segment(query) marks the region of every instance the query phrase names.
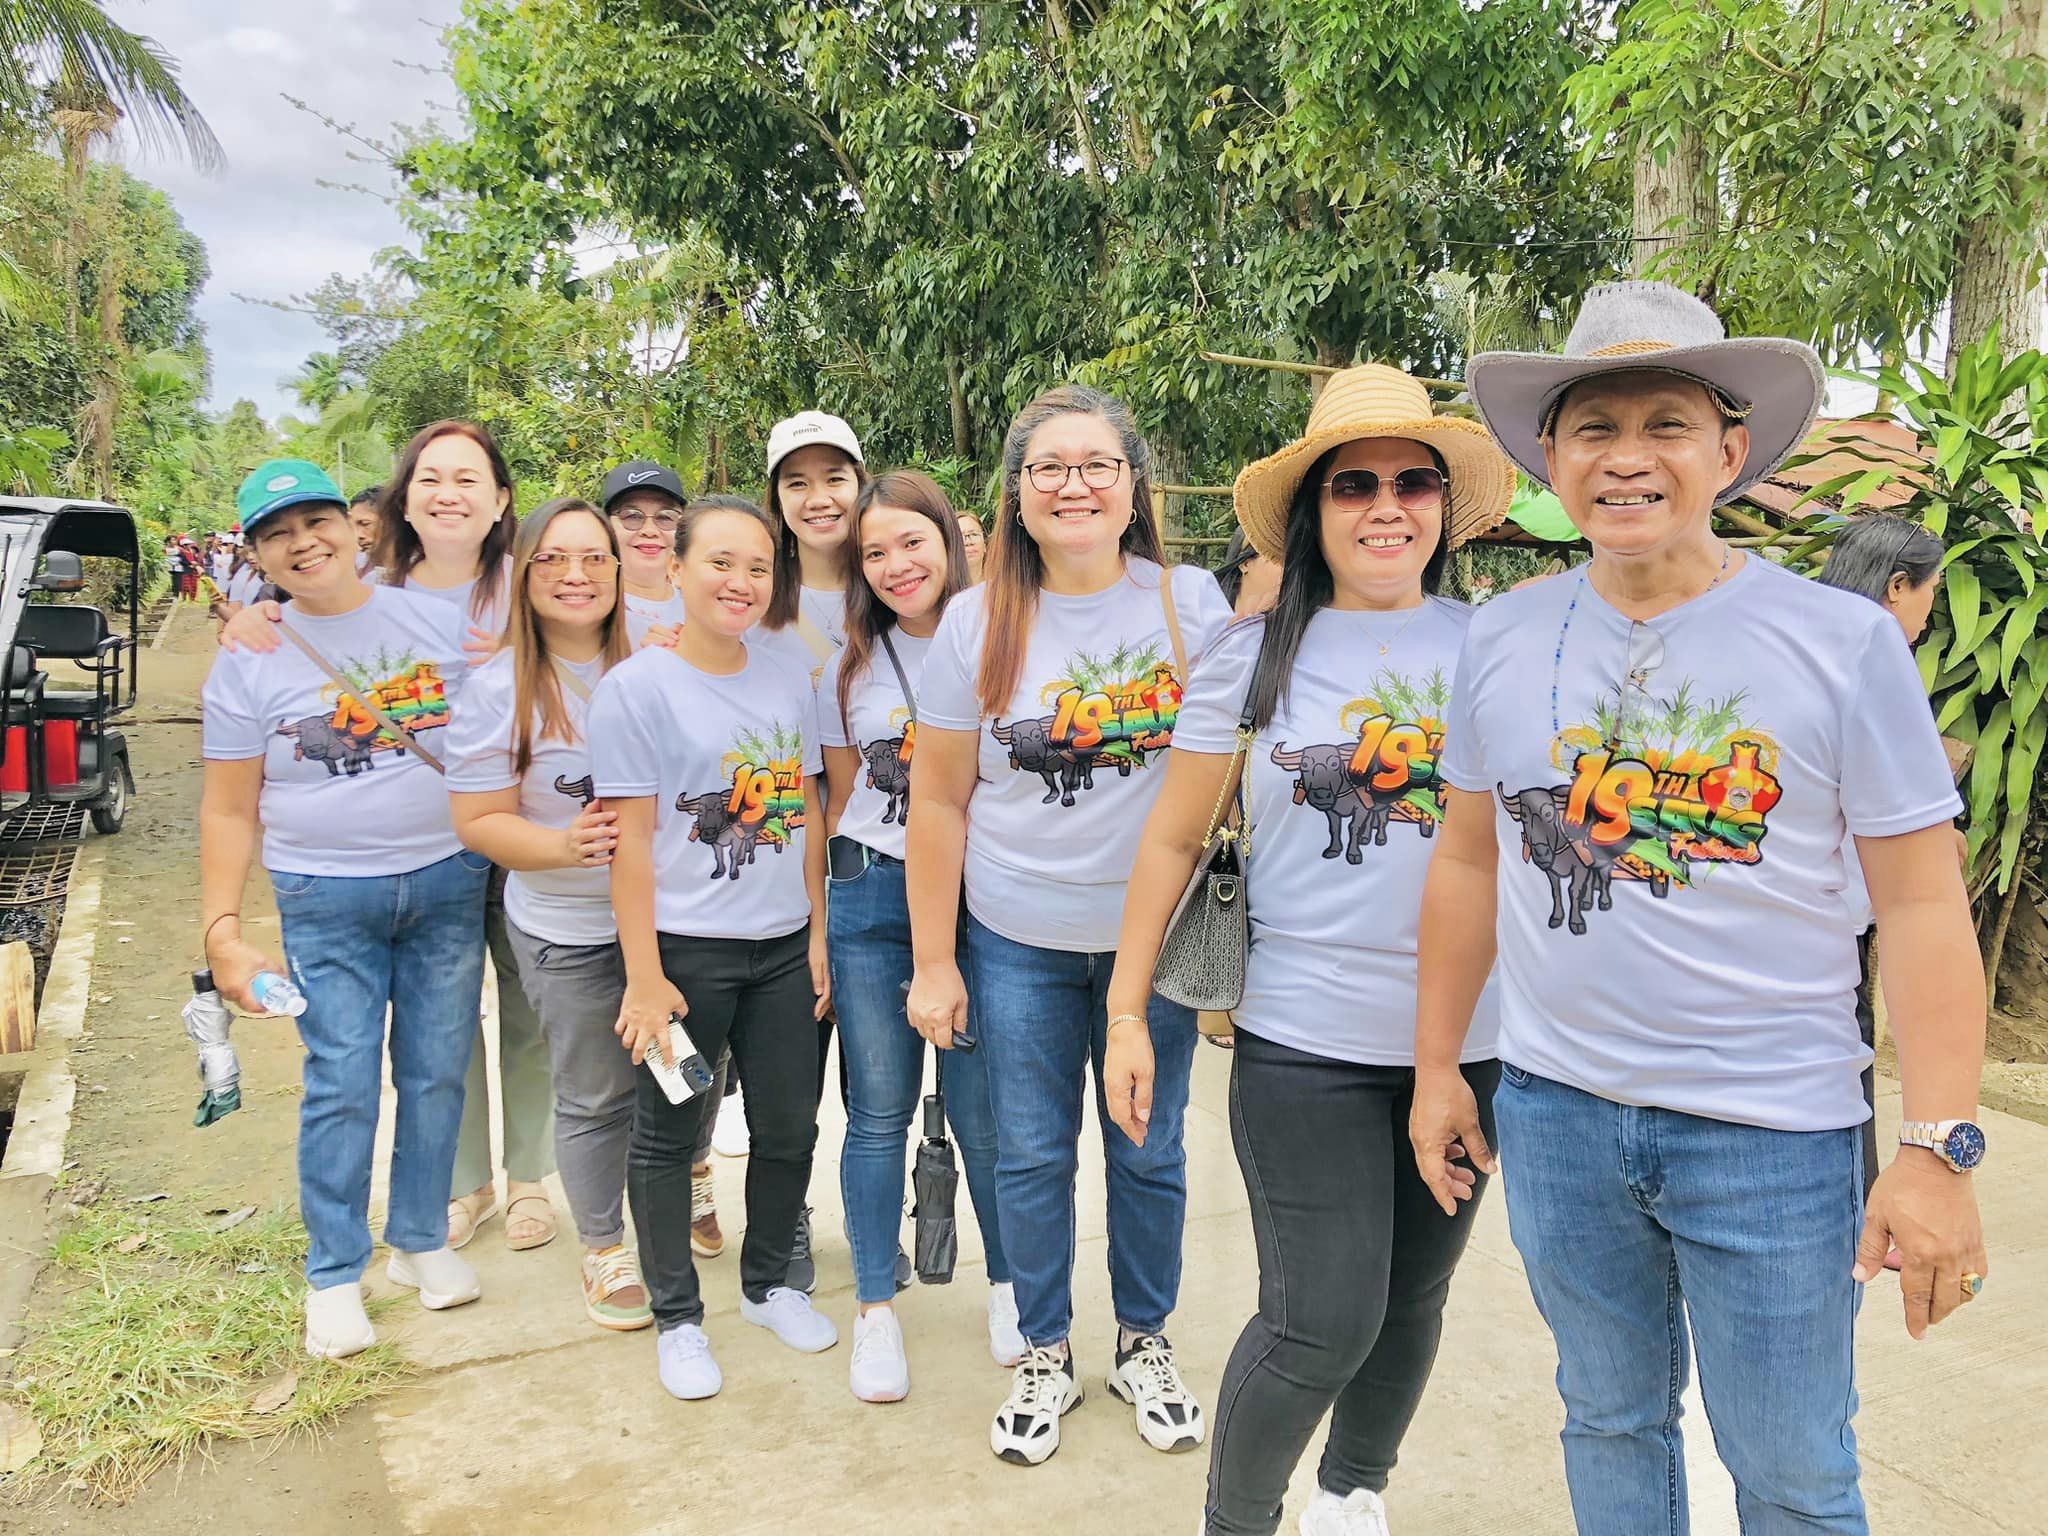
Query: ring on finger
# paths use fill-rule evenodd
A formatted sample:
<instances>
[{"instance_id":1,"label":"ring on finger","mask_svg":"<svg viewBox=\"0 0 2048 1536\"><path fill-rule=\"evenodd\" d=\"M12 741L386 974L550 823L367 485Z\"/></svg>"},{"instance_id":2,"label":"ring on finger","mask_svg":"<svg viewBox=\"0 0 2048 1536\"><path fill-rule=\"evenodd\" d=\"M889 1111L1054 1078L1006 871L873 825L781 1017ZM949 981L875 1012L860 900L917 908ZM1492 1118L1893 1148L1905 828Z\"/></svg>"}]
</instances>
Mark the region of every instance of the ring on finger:
<instances>
[{"instance_id":1,"label":"ring on finger","mask_svg":"<svg viewBox=\"0 0 2048 1536\"><path fill-rule=\"evenodd\" d=\"M1982 1292L1985 1276L1972 1270L1959 1277L1964 1301L1972 1300Z\"/></svg>"}]
</instances>

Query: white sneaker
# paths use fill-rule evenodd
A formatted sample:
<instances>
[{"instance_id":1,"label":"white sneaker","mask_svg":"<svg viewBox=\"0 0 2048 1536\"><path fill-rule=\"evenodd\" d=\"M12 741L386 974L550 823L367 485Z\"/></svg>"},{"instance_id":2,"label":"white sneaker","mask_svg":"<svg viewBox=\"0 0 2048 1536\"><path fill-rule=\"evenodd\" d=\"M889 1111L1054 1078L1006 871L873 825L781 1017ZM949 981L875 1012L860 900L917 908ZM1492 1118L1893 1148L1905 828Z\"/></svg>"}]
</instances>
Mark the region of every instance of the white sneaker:
<instances>
[{"instance_id":1,"label":"white sneaker","mask_svg":"<svg viewBox=\"0 0 2048 1536\"><path fill-rule=\"evenodd\" d=\"M1163 1334L1137 1337L1128 1349L1119 1348L1117 1362L1106 1381L1112 1394L1134 1407L1137 1430L1150 1446L1164 1452L1182 1452L1200 1446L1205 1436L1205 1423L1199 1404L1185 1387L1175 1363L1171 1346Z\"/></svg>"},{"instance_id":2,"label":"white sneaker","mask_svg":"<svg viewBox=\"0 0 2048 1536\"><path fill-rule=\"evenodd\" d=\"M307 1290L305 1306L305 1348L311 1356L332 1359L345 1358L368 1350L377 1340L366 1311L360 1282L352 1281L324 1288Z\"/></svg>"},{"instance_id":3,"label":"white sneaker","mask_svg":"<svg viewBox=\"0 0 2048 1536\"><path fill-rule=\"evenodd\" d=\"M1301 1536L1390 1536L1383 1503L1379 1494L1367 1489L1357 1489L1342 1498L1326 1490L1319 1488L1302 1514L1299 1527Z\"/></svg>"},{"instance_id":4,"label":"white sneaker","mask_svg":"<svg viewBox=\"0 0 2048 1536\"><path fill-rule=\"evenodd\" d=\"M1005 1368L1014 1368L1025 1356L1026 1346L1018 1327L1018 1311L1012 1283L1004 1282L990 1284L987 1304L989 1348L995 1363Z\"/></svg>"},{"instance_id":5,"label":"white sneaker","mask_svg":"<svg viewBox=\"0 0 2048 1536\"><path fill-rule=\"evenodd\" d=\"M786 1286L770 1288L765 1300L757 1303L742 1297L740 1311L743 1320L768 1329L790 1347L806 1354L827 1351L839 1342L836 1327L813 1307L809 1297Z\"/></svg>"},{"instance_id":6,"label":"white sneaker","mask_svg":"<svg viewBox=\"0 0 2048 1536\"><path fill-rule=\"evenodd\" d=\"M714 1125L712 1147L719 1155L730 1158L742 1158L748 1156L750 1145L750 1135L745 1113L744 1090L734 1090L720 1105L717 1121Z\"/></svg>"},{"instance_id":7,"label":"white sneaker","mask_svg":"<svg viewBox=\"0 0 2048 1536\"><path fill-rule=\"evenodd\" d=\"M909 1392L909 1375L905 1345L900 1325L891 1307L883 1306L856 1315L849 1378L853 1396L866 1403L900 1402Z\"/></svg>"},{"instance_id":8,"label":"white sneaker","mask_svg":"<svg viewBox=\"0 0 2048 1536\"><path fill-rule=\"evenodd\" d=\"M418 1254L392 1250L385 1275L392 1284L417 1291L422 1306L430 1310L444 1310L476 1301L480 1295L480 1283L470 1263L445 1246L430 1252Z\"/></svg>"},{"instance_id":9,"label":"white sneaker","mask_svg":"<svg viewBox=\"0 0 2048 1536\"><path fill-rule=\"evenodd\" d=\"M1020 1465L1040 1465L1059 1449L1061 1417L1081 1402L1083 1392L1074 1374L1070 1357L1052 1348L1030 1348L1015 1369L1011 1393L992 1421L990 1437L991 1448L1000 1459Z\"/></svg>"},{"instance_id":10,"label":"white sneaker","mask_svg":"<svg viewBox=\"0 0 2048 1536\"><path fill-rule=\"evenodd\" d=\"M702 1400L716 1395L722 1389L722 1374L712 1354L708 1338L700 1325L682 1324L674 1328L661 1331L657 1341L658 1371L662 1385L672 1396L685 1401Z\"/></svg>"}]
</instances>

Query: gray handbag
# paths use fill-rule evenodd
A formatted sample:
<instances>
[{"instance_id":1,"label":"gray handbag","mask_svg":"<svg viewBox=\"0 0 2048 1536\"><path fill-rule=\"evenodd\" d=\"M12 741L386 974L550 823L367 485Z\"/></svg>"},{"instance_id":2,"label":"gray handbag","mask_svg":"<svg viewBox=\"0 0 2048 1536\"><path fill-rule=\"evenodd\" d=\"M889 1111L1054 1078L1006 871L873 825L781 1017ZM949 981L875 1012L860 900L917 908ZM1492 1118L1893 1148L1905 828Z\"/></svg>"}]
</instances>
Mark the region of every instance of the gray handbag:
<instances>
[{"instance_id":1,"label":"gray handbag","mask_svg":"<svg viewBox=\"0 0 2048 1536\"><path fill-rule=\"evenodd\" d=\"M1198 1011L1219 1012L1235 1008L1242 1001L1249 948L1246 877L1251 830L1243 779L1254 737L1250 687L1237 727L1234 750L1196 865L1166 925L1153 975L1153 990L1159 995Z\"/></svg>"}]
</instances>

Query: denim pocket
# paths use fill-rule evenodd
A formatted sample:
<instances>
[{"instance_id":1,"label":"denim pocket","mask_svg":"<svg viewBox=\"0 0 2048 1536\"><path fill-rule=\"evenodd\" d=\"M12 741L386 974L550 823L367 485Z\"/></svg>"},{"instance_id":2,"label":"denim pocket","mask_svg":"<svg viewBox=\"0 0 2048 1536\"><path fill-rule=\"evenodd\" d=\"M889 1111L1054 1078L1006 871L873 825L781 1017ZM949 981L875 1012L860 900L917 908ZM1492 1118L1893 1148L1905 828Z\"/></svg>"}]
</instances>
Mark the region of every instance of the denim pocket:
<instances>
[{"instance_id":1,"label":"denim pocket","mask_svg":"<svg viewBox=\"0 0 2048 1536\"><path fill-rule=\"evenodd\" d=\"M471 850L464 849L454 855L465 869L478 873L485 873L494 868L489 857Z\"/></svg>"},{"instance_id":2,"label":"denim pocket","mask_svg":"<svg viewBox=\"0 0 2048 1536\"><path fill-rule=\"evenodd\" d=\"M289 872L268 871L274 894L281 898L302 896L310 892L320 877L312 875Z\"/></svg>"},{"instance_id":3,"label":"denim pocket","mask_svg":"<svg viewBox=\"0 0 2048 1536\"><path fill-rule=\"evenodd\" d=\"M828 889L837 890L849 888L857 885L866 879L874 867L871 862L862 866L856 874L842 878L828 874Z\"/></svg>"},{"instance_id":4,"label":"denim pocket","mask_svg":"<svg viewBox=\"0 0 2048 1536\"><path fill-rule=\"evenodd\" d=\"M1503 1084L1519 1089L1529 1087L1534 1075L1502 1059L1500 1063L1500 1077Z\"/></svg>"}]
</instances>

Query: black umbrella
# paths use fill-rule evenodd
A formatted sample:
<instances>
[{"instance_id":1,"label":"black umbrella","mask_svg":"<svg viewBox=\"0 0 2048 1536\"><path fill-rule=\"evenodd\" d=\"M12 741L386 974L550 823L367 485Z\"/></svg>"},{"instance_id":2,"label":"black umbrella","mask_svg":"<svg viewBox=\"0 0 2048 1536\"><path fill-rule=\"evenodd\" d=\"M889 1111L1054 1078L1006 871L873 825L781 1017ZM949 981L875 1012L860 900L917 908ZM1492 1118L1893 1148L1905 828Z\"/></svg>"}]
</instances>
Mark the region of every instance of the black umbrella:
<instances>
[{"instance_id":1,"label":"black umbrella","mask_svg":"<svg viewBox=\"0 0 2048 1536\"><path fill-rule=\"evenodd\" d=\"M952 1280L957 1256L957 1228L954 1214L958 1187L958 1176L953 1147L946 1135L943 1087L939 1087L923 1100L924 1136L918 1147L913 1177L915 1236L915 1265L919 1282L929 1285L947 1284Z\"/></svg>"}]
</instances>

